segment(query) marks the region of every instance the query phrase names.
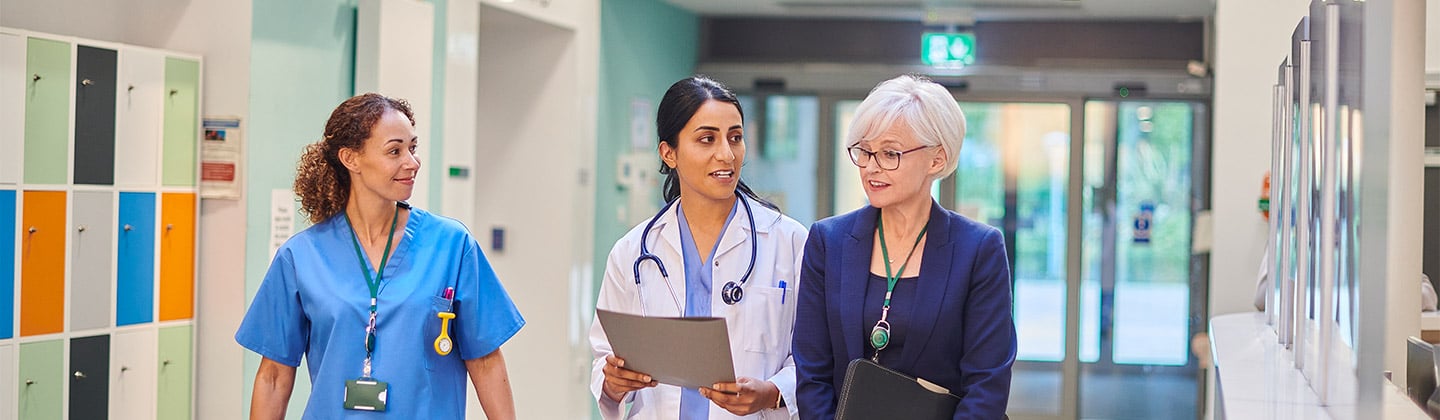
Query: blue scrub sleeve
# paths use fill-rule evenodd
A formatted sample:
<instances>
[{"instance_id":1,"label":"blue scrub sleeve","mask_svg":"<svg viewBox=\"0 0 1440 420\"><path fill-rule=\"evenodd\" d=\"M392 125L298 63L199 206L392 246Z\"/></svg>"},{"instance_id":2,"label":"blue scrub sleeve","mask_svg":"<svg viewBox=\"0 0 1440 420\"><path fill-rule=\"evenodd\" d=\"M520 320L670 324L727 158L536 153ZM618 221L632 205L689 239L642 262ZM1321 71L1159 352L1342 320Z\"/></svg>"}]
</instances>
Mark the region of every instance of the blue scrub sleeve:
<instances>
[{"instance_id":1,"label":"blue scrub sleeve","mask_svg":"<svg viewBox=\"0 0 1440 420\"><path fill-rule=\"evenodd\" d=\"M293 258L288 248L281 248L272 262L235 336L235 340L244 347L276 362L293 367L298 367L308 344L309 320L304 315L296 282L296 273Z\"/></svg>"},{"instance_id":2,"label":"blue scrub sleeve","mask_svg":"<svg viewBox=\"0 0 1440 420\"><path fill-rule=\"evenodd\" d=\"M467 238L456 280L456 316L453 327L456 343L462 359L469 360L489 355L516 334L525 323L523 318L505 290L490 264L473 238Z\"/></svg>"}]
</instances>

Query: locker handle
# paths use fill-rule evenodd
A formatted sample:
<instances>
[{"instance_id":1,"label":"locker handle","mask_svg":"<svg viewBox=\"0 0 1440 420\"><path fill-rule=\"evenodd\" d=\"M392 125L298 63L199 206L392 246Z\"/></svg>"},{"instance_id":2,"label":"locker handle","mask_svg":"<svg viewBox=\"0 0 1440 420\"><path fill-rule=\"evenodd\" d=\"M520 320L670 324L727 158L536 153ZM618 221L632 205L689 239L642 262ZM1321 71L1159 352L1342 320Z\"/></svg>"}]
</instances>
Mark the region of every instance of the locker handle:
<instances>
[{"instance_id":1,"label":"locker handle","mask_svg":"<svg viewBox=\"0 0 1440 420\"><path fill-rule=\"evenodd\" d=\"M123 373L129 370L128 366L122 366L120 369L121 372Z\"/></svg>"},{"instance_id":2,"label":"locker handle","mask_svg":"<svg viewBox=\"0 0 1440 420\"><path fill-rule=\"evenodd\" d=\"M80 232L85 232L87 228L85 225L81 225L76 229Z\"/></svg>"},{"instance_id":3,"label":"locker handle","mask_svg":"<svg viewBox=\"0 0 1440 420\"><path fill-rule=\"evenodd\" d=\"M28 377L25 382L25 385L29 386L34 384L36 382L32 379L28 379Z\"/></svg>"},{"instance_id":4,"label":"locker handle","mask_svg":"<svg viewBox=\"0 0 1440 420\"><path fill-rule=\"evenodd\" d=\"M135 86L133 85L129 85L127 88L127 92L133 91L135 88Z\"/></svg>"},{"instance_id":5,"label":"locker handle","mask_svg":"<svg viewBox=\"0 0 1440 420\"><path fill-rule=\"evenodd\" d=\"M178 89L171 89L168 93L172 96L179 94Z\"/></svg>"},{"instance_id":6,"label":"locker handle","mask_svg":"<svg viewBox=\"0 0 1440 420\"><path fill-rule=\"evenodd\" d=\"M166 230L169 231L169 230L173 230L174 226L173 224L167 224L166 226Z\"/></svg>"},{"instance_id":7,"label":"locker handle","mask_svg":"<svg viewBox=\"0 0 1440 420\"><path fill-rule=\"evenodd\" d=\"M33 234L38 232L38 230L36 227L32 226L28 229L28 233Z\"/></svg>"},{"instance_id":8,"label":"locker handle","mask_svg":"<svg viewBox=\"0 0 1440 420\"><path fill-rule=\"evenodd\" d=\"M37 82L43 78L37 73L36 72L33 76L32 81L37 81Z\"/></svg>"},{"instance_id":9,"label":"locker handle","mask_svg":"<svg viewBox=\"0 0 1440 420\"><path fill-rule=\"evenodd\" d=\"M93 81L90 79L83 79L80 83L84 86L89 86L93 85Z\"/></svg>"},{"instance_id":10,"label":"locker handle","mask_svg":"<svg viewBox=\"0 0 1440 420\"><path fill-rule=\"evenodd\" d=\"M167 359L163 361L162 364L167 366L172 363L170 359Z\"/></svg>"},{"instance_id":11,"label":"locker handle","mask_svg":"<svg viewBox=\"0 0 1440 420\"><path fill-rule=\"evenodd\" d=\"M132 225L128 224L126 224L125 226L124 224L123 230L129 232L127 231L131 231L133 229Z\"/></svg>"},{"instance_id":12,"label":"locker handle","mask_svg":"<svg viewBox=\"0 0 1440 420\"><path fill-rule=\"evenodd\" d=\"M83 379L87 377L84 373L80 371L77 371L72 375L76 378Z\"/></svg>"}]
</instances>

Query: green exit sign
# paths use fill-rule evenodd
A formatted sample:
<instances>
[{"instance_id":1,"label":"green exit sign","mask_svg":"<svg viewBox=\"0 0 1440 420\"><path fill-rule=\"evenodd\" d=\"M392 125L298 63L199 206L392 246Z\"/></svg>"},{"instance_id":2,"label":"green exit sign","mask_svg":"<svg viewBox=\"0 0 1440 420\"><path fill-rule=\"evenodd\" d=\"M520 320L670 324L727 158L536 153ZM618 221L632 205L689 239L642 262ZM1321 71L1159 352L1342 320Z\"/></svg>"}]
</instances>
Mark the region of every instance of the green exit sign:
<instances>
[{"instance_id":1,"label":"green exit sign","mask_svg":"<svg viewBox=\"0 0 1440 420\"><path fill-rule=\"evenodd\" d=\"M942 67L961 67L973 64L975 56L975 39L973 33L923 33L921 52L922 62L928 65Z\"/></svg>"}]
</instances>

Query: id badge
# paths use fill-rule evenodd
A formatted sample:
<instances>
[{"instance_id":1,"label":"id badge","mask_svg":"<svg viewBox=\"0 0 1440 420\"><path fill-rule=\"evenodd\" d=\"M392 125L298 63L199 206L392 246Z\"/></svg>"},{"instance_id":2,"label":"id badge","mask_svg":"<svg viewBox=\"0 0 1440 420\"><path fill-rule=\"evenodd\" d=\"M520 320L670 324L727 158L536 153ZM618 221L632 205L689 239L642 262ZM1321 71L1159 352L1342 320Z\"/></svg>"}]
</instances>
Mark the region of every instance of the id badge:
<instances>
[{"instance_id":1,"label":"id badge","mask_svg":"<svg viewBox=\"0 0 1440 420\"><path fill-rule=\"evenodd\" d=\"M382 412L386 411L386 402L388 390L388 383L370 378L361 378L347 381L345 385L345 394L343 404L345 409Z\"/></svg>"}]
</instances>

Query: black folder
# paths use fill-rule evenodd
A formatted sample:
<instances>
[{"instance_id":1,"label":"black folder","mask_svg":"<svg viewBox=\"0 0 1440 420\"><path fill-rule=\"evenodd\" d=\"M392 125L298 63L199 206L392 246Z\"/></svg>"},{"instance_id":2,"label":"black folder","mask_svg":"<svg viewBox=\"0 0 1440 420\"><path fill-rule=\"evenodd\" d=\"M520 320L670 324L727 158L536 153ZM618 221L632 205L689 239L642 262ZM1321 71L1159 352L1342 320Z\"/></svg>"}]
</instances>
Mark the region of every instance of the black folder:
<instances>
[{"instance_id":1,"label":"black folder","mask_svg":"<svg viewBox=\"0 0 1440 420\"><path fill-rule=\"evenodd\" d=\"M941 386L895 371L863 358L850 361L839 399L836 419L842 420L897 419L952 419L960 399Z\"/></svg>"}]
</instances>

